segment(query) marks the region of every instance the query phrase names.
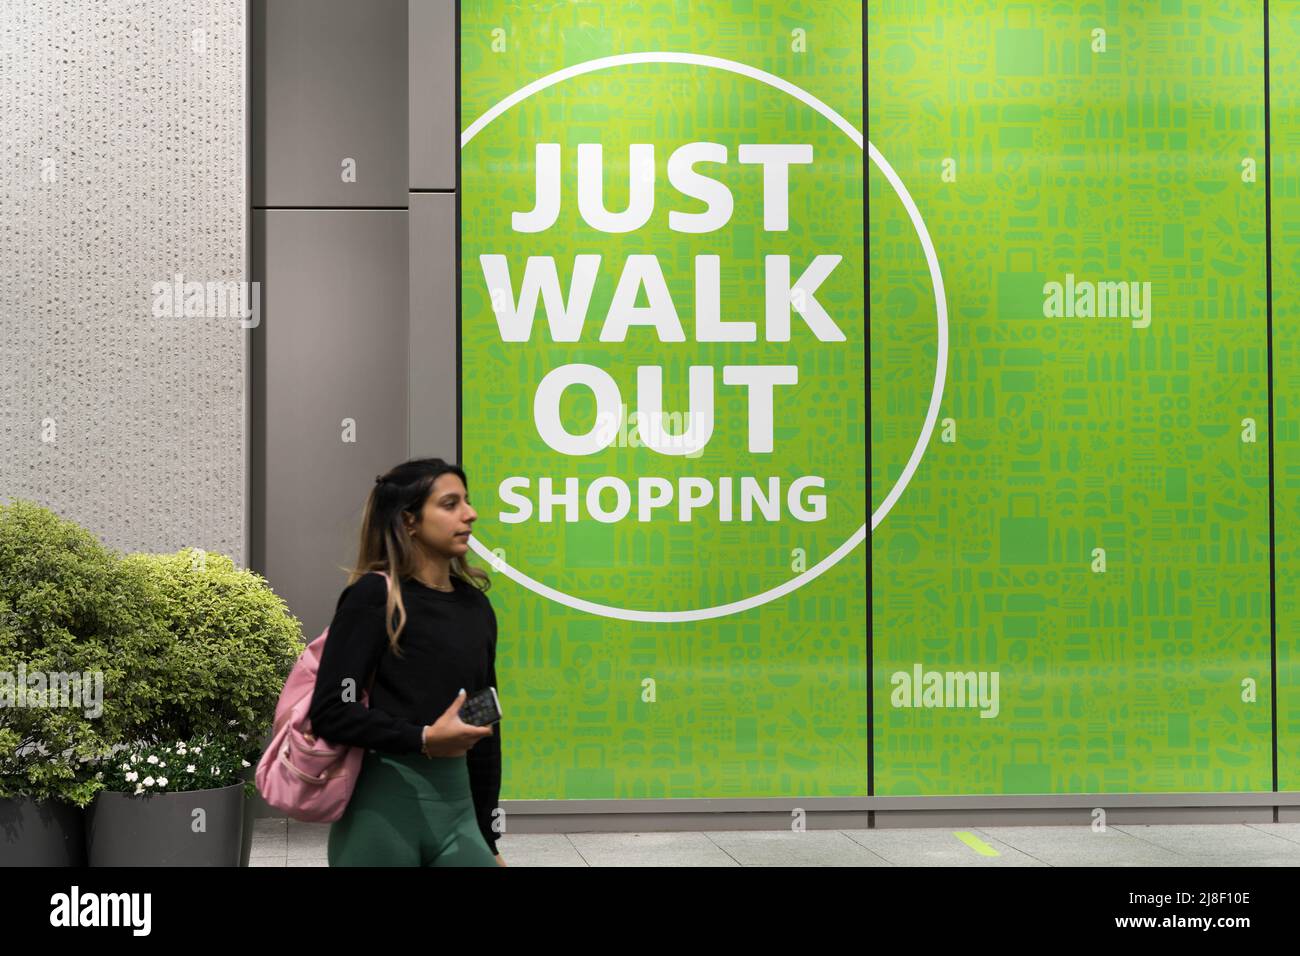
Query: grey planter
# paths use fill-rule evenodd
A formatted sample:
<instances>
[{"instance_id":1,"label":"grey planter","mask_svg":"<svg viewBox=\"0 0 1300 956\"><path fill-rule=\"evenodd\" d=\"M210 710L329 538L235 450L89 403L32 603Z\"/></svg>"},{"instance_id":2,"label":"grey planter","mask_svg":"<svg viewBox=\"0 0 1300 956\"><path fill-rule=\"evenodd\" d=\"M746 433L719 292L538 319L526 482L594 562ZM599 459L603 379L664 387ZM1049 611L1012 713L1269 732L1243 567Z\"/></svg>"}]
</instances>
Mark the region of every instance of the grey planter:
<instances>
[{"instance_id":1,"label":"grey planter","mask_svg":"<svg viewBox=\"0 0 1300 956\"><path fill-rule=\"evenodd\" d=\"M27 797L0 798L0 866L85 866L87 861L85 842L85 811L76 805L57 801L37 801Z\"/></svg>"},{"instance_id":2,"label":"grey planter","mask_svg":"<svg viewBox=\"0 0 1300 956\"><path fill-rule=\"evenodd\" d=\"M259 795L255 794L245 796L243 811L242 843L239 864L240 868L249 866L255 827L254 825L256 804ZM251 766L245 769L241 776L246 781L255 782L256 762Z\"/></svg>"},{"instance_id":3,"label":"grey planter","mask_svg":"<svg viewBox=\"0 0 1300 956\"><path fill-rule=\"evenodd\" d=\"M101 791L87 813L86 840L88 864L92 867L131 866L240 866L243 846L244 784L240 782L227 787L208 790L135 796L131 794ZM196 833L196 823L204 821L204 828Z\"/></svg>"}]
</instances>

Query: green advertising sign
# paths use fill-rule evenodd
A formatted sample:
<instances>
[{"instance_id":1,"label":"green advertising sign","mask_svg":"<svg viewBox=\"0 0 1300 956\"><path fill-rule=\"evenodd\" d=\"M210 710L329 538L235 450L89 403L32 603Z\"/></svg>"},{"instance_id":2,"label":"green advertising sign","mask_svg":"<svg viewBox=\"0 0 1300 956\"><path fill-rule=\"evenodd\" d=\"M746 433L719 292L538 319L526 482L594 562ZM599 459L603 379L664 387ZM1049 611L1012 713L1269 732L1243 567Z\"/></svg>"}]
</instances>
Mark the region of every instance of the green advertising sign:
<instances>
[{"instance_id":1,"label":"green advertising sign","mask_svg":"<svg viewBox=\"0 0 1300 956\"><path fill-rule=\"evenodd\" d=\"M1034 794L1270 791L1274 786L1274 680L1270 628L1270 410L1267 264L1264 7L1245 0L1207 6L1169 0L1132 9L961 1L925 25L904 5L868 3L871 140L924 219L942 264L949 310L947 379L922 465L872 538L875 790L878 795ZM872 500L878 502L903 472L934 395L939 303L916 218L885 169L869 169L872 456ZM1294 780L1294 669L1284 620L1278 627L1278 747L1282 781ZM1279 81L1294 74L1294 57L1281 39ZM1275 321L1283 356L1293 354L1292 333ZM1274 249L1288 238L1274 209ZM1294 37L1294 23L1276 24L1275 35ZM1278 515L1293 513L1281 494Z\"/></svg>"},{"instance_id":2,"label":"green advertising sign","mask_svg":"<svg viewBox=\"0 0 1300 956\"><path fill-rule=\"evenodd\" d=\"M1272 183L1271 212L1271 255L1273 322L1271 340L1275 432L1273 472L1274 508L1274 582L1272 594L1275 616L1277 790L1300 791L1300 603L1300 474L1300 296L1296 287L1300 271L1300 232L1280 226L1300 220L1300 7L1275 3L1270 6L1269 84L1271 89L1270 160Z\"/></svg>"},{"instance_id":3,"label":"green advertising sign","mask_svg":"<svg viewBox=\"0 0 1300 956\"><path fill-rule=\"evenodd\" d=\"M462 454L477 509L475 549L492 572L498 617L508 799L864 795L867 789L866 374L862 8L855 2L785 3L778 15L758 15L752 4L685 2L666 7L486 1L461 4L461 342Z\"/></svg>"}]
</instances>

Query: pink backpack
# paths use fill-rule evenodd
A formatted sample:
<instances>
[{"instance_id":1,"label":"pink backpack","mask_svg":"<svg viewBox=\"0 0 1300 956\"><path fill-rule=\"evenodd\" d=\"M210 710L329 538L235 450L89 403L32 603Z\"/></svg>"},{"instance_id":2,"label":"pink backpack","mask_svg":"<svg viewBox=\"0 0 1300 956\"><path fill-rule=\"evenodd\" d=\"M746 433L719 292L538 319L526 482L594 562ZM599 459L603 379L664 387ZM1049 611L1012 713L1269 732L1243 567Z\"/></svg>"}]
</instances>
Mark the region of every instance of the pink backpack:
<instances>
[{"instance_id":1,"label":"pink backpack","mask_svg":"<svg viewBox=\"0 0 1300 956\"><path fill-rule=\"evenodd\" d=\"M272 738L258 764L255 774L256 786L267 803L294 819L305 822L333 822L342 816L351 797L365 752L363 747L333 744L311 735L308 716L329 627L307 646L292 668L277 703ZM369 692L362 691L361 702L368 706ZM390 585L388 574L379 571Z\"/></svg>"}]
</instances>

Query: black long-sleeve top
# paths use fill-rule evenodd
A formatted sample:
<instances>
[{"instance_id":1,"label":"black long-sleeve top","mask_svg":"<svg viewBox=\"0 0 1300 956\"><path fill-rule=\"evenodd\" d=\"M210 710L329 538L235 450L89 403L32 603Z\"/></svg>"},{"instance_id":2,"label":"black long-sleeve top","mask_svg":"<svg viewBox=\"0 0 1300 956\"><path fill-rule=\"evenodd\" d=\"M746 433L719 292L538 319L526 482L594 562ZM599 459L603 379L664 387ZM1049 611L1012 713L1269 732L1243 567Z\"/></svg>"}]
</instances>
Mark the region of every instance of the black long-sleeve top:
<instances>
[{"instance_id":1,"label":"black long-sleeve top","mask_svg":"<svg viewBox=\"0 0 1300 956\"><path fill-rule=\"evenodd\" d=\"M402 595L408 619L398 641L404 657L398 660L390 651L384 621L388 585L382 575L371 571L343 590L329 629L308 717L313 733L331 743L351 745L387 753L410 754L422 752L424 725L435 723L464 687L468 696L496 683L495 660L498 624L487 596L472 584L453 576L454 591L446 592L428 587L414 578L402 578ZM492 734L477 741L466 754L473 801L480 830L494 854L498 835L491 830L492 812L498 804L501 775L500 721ZM368 706L359 700L373 673L375 677ZM352 678L352 702L344 701L347 678Z\"/></svg>"}]
</instances>

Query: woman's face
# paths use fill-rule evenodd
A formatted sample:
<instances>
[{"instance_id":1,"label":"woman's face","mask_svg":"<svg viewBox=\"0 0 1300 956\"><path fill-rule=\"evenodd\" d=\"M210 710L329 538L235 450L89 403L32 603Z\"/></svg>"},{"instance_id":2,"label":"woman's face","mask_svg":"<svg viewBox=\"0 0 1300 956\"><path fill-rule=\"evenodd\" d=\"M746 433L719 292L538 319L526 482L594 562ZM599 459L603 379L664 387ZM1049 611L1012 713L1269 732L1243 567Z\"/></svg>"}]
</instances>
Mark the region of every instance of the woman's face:
<instances>
[{"instance_id":1,"label":"woman's face","mask_svg":"<svg viewBox=\"0 0 1300 956\"><path fill-rule=\"evenodd\" d=\"M462 556L469 551L468 539L472 524L477 518L477 512L470 506L467 489L456 474L448 472L439 476L422 510L418 524L408 515L404 516L408 529L414 530L413 538L431 551L449 558Z\"/></svg>"}]
</instances>

